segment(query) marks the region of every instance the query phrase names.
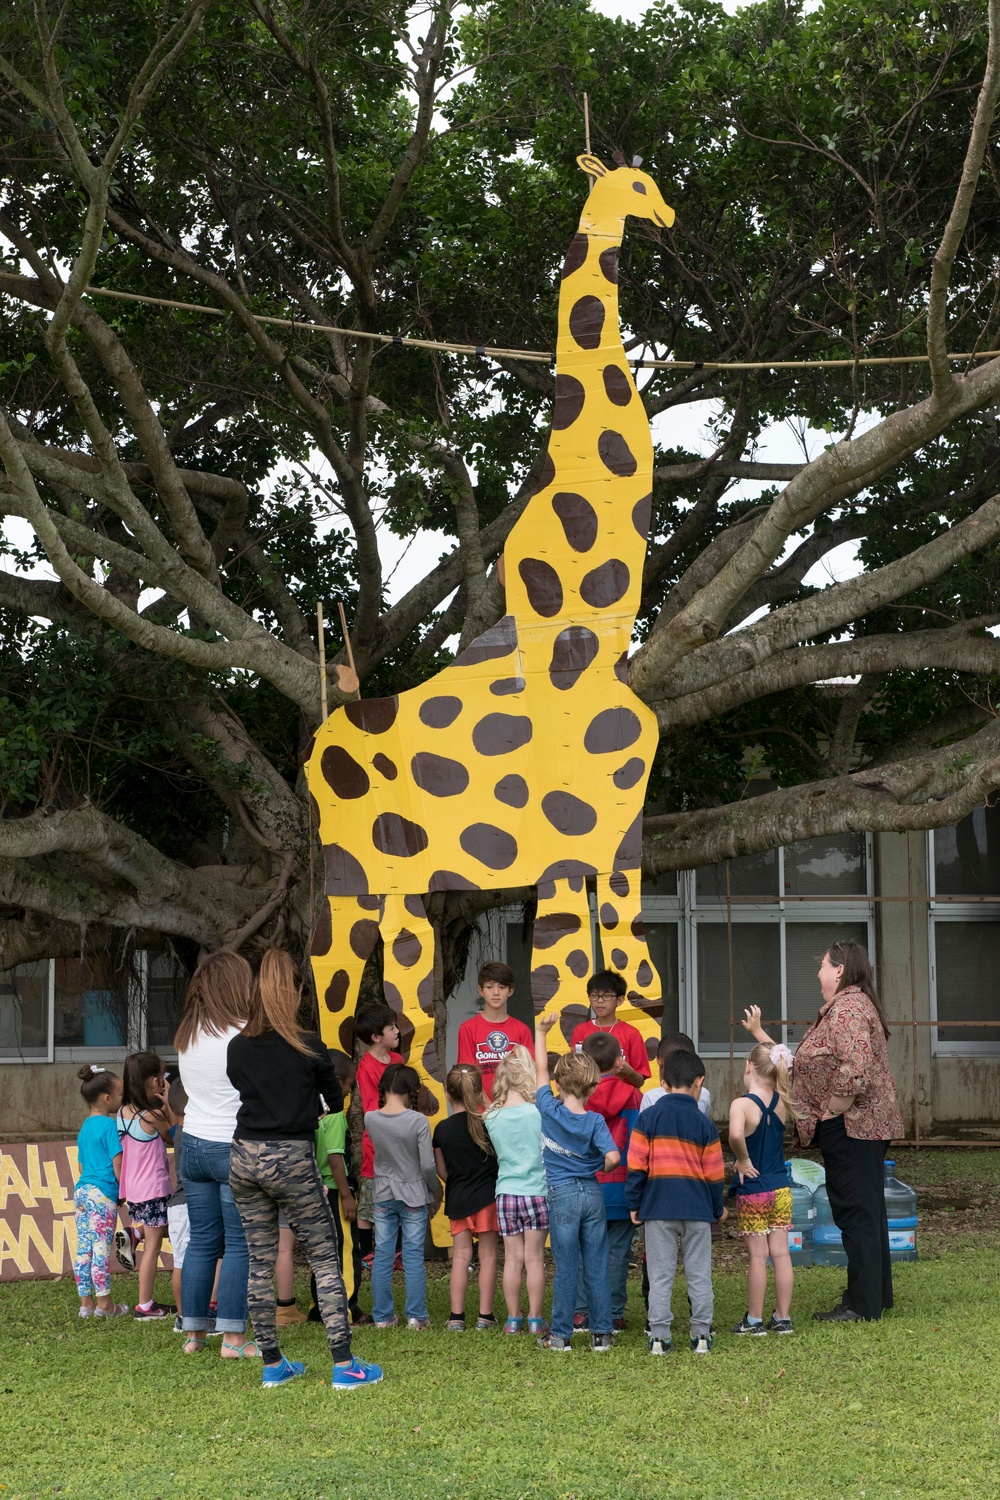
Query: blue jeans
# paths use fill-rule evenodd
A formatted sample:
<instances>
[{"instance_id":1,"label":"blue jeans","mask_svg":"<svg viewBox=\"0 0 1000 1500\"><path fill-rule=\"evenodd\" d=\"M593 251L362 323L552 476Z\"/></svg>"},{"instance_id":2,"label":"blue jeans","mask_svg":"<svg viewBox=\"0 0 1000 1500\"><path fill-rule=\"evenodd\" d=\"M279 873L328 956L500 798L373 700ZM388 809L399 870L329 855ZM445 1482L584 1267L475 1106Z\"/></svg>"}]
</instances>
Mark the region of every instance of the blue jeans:
<instances>
[{"instance_id":1,"label":"blue jeans","mask_svg":"<svg viewBox=\"0 0 1000 1500\"><path fill-rule=\"evenodd\" d=\"M551 1320L552 1334L566 1340L572 1337L578 1277L582 1271L592 1333L600 1334L612 1332L611 1295L609 1280L608 1240L603 1197L600 1187L593 1178L580 1178L549 1185L550 1241L555 1263Z\"/></svg>"},{"instance_id":2,"label":"blue jeans","mask_svg":"<svg viewBox=\"0 0 1000 1500\"><path fill-rule=\"evenodd\" d=\"M428 1206L410 1207L399 1200L385 1200L374 1203L375 1252L372 1268L373 1317L376 1322L389 1322L395 1315L392 1287L392 1278L398 1232L402 1228L402 1254L405 1282L405 1318L423 1320L428 1319L424 1249L428 1220Z\"/></svg>"},{"instance_id":3,"label":"blue jeans","mask_svg":"<svg viewBox=\"0 0 1000 1500\"><path fill-rule=\"evenodd\" d=\"M242 1224L230 1187L230 1144L205 1141L184 1133L181 1170L189 1212L190 1238L182 1269L183 1329L198 1330L213 1326L209 1308L217 1261L221 1260L218 1289L218 1310L213 1324L220 1333L244 1333L247 1327L249 1255Z\"/></svg>"},{"instance_id":4,"label":"blue jeans","mask_svg":"<svg viewBox=\"0 0 1000 1500\"><path fill-rule=\"evenodd\" d=\"M624 1319L627 1300L627 1285L630 1254L636 1228L629 1219L607 1219L608 1257L612 1319L618 1320ZM582 1269L577 1283L576 1304L576 1313L588 1313L588 1307Z\"/></svg>"}]
</instances>

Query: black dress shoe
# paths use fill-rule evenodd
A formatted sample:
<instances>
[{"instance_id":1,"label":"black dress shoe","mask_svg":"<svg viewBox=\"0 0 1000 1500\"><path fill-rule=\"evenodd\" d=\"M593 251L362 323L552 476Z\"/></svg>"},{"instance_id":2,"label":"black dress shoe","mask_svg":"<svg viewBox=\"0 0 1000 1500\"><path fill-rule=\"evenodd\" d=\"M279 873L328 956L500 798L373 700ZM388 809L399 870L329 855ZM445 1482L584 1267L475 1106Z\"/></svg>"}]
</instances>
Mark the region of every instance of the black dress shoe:
<instances>
[{"instance_id":1,"label":"black dress shoe","mask_svg":"<svg viewBox=\"0 0 1000 1500\"><path fill-rule=\"evenodd\" d=\"M852 1309L843 1304L839 1305L827 1312L817 1312L813 1314L814 1321L843 1323L865 1320Z\"/></svg>"}]
</instances>

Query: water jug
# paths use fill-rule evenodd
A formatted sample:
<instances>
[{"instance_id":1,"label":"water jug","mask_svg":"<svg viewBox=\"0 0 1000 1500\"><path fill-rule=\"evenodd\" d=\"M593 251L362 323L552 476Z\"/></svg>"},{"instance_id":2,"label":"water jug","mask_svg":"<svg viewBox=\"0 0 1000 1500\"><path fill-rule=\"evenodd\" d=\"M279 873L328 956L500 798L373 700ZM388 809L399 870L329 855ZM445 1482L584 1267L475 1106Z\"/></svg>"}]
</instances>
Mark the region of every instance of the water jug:
<instances>
[{"instance_id":1,"label":"water jug","mask_svg":"<svg viewBox=\"0 0 1000 1500\"><path fill-rule=\"evenodd\" d=\"M793 1266L800 1267L813 1265L813 1232L816 1212L811 1189L795 1181L790 1162L787 1167L789 1185L792 1195L792 1225L788 1235L790 1256Z\"/></svg>"},{"instance_id":2,"label":"water jug","mask_svg":"<svg viewBox=\"0 0 1000 1500\"><path fill-rule=\"evenodd\" d=\"M847 1256L843 1246L841 1232L834 1223L827 1190L825 1185L817 1188L814 1194L815 1221L813 1231L813 1264L843 1266L847 1266Z\"/></svg>"},{"instance_id":3,"label":"water jug","mask_svg":"<svg viewBox=\"0 0 1000 1500\"><path fill-rule=\"evenodd\" d=\"M892 1261L915 1261L917 1257L916 1233L917 1229L917 1195L914 1189L902 1183L895 1177L895 1160L886 1160L884 1166L884 1189L889 1231L890 1256Z\"/></svg>"}]
</instances>

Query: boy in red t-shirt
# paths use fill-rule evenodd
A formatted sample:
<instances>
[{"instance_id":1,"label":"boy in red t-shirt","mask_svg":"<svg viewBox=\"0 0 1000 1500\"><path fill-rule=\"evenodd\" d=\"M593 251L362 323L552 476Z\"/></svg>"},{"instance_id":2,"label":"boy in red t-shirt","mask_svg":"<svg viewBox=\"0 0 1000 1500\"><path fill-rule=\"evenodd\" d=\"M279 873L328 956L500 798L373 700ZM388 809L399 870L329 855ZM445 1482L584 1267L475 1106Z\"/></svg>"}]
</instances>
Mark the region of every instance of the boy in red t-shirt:
<instances>
[{"instance_id":1,"label":"boy in red t-shirt","mask_svg":"<svg viewBox=\"0 0 1000 1500\"><path fill-rule=\"evenodd\" d=\"M626 982L618 972L605 970L594 974L588 981L587 988L588 1001L595 1019L582 1022L573 1030L570 1048L580 1052L583 1043L588 1036L601 1032L611 1035L619 1042L623 1060L618 1069L618 1076L639 1089L651 1075L644 1039L636 1028L623 1021L616 1020L616 1012L626 993Z\"/></svg>"},{"instance_id":2,"label":"boy in red t-shirt","mask_svg":"<svg viewBox=\"0 0 1000 1500\"><path fill-rule=\"evenodd\" d=\"M629 1261L635 1230L625 1199L628 1147L632 1128L638 1116L642 1093L624 1077L627 1068L618 1039L608 1033L594 1032L583 1040L582 1051L594 1061L600 1072L600 1082L585 1104L585 1110L598 1113L604 1118L621 1158L620 1166L610 1172L597 1172L596 1179L601 1186L604 1202L609 1251L609 1277L611 1292L613 1329L624 1329ZM587 1330L589 1323L583 1276L578 1279L574 1332Z\"/></svg>"},{"instance_id":3,"label":"boy in red t-shirt","mask_svg":"<svg viewBox=\"0 0 1000 1500\"><path fill-rule=\"evenodd\" d=\"M398 1046L400 1033L394 1012L384 1002L363 1005L356 1013L354 1027L355 1037L369 1047L358 1063L356 1082L360 1097L362 1115L380 1107L379 1086L386 1067L391 1063L403 1063L402 1055L394 1049ZM367 1256L373 1249L372 1234L374 1219L373 1185L374 1171L374 1147L366 1129L362 1135L361 1172L357 1219L363 1255Z\"/></svg>"},{"instance_id":4,"label":"boy in red t-shirt","mask_svg":"<svg viewBox=\"0 0 1000 1500\"><path fill-rule=\"evenodd\" d=\"M478 977L478 992L483 1004L483 1013L464 1022L459 1029L456 1064L468 1063L476 1066L482 1074L484 1096L491 1100L494 1076L499 1064L516 1045L522 1045L533 1051L534 1039L531 1030L522 1022L507 1015L507 1005L514 991L514 974L507 965L499 962L488 962L480 969Z\"/></svg>"}]
</instances>

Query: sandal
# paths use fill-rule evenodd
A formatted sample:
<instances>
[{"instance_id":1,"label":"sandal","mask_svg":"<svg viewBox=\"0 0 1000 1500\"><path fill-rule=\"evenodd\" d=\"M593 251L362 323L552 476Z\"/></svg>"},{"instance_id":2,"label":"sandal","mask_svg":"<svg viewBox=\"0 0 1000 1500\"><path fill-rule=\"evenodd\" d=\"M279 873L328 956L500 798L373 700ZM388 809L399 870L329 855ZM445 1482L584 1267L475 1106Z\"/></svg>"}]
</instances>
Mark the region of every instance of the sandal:
<instances>
[{"instance_id":1,"label":"sandal","mask_svg":"<svg viewBox=\"0 0 1000 1500\"><path fill-rule=\"evenodd\" d=\"M260 1357L260 1351L255 1340L248 1340L242 1345L235 1345L223 1339L221 1349L226 1350L236 1351L228 1355L220 1352L220 1357L224 1359L241 1359L247 1357Z\"/></svg>"},{"instance_id":2,"label":"sandal","mask_svg":"<svg viewBox=\"0 0 1000 1500\"><path fill-rule=\"evenodd\" d=\"M207 1344L207 1338L197 1335L189 1335L185 1340L182 1350L183 1354L196 1354L202 1352Z\"/></svg>"}]
</instances>

